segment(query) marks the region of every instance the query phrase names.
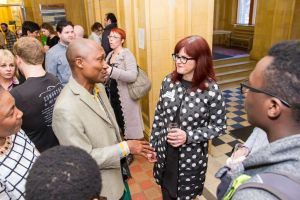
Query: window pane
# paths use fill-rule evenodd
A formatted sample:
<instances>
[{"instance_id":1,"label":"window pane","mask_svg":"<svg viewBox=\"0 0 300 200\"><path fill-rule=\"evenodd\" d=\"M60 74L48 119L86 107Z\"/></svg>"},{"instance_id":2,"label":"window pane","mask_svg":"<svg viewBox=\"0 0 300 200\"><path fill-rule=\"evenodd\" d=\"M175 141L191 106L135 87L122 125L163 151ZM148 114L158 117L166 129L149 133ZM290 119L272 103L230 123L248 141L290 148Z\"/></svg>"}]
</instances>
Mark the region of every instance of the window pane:
<instances>
[{"instance_id":1,"label":"window pane","mask_svg":"<svg viewBox=\"0 0 300 200\"><path fill-rule=\"evenodd\" d=\"M237 23L240 24L247 24L249 23L249 19L250 5L251 0L238 0L238 10Z\"/></svg>"}]
</instances>

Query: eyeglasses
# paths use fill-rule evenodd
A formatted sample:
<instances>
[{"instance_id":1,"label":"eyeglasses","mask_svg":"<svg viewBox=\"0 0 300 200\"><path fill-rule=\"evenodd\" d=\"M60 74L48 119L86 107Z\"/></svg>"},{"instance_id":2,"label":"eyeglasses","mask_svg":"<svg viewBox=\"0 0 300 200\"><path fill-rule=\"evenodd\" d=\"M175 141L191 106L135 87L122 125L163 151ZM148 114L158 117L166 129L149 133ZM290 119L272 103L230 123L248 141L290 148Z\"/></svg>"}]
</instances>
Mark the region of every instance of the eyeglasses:
<instances>
[{"instance_id":1,"label":"eyeglasses","mask_svg":"<svg viewBox=\"0 0 300 200\"><path fill-rule=\"evenodd\" d=\"M180 56L174 53L172 55L172 59L175 61L179 60L182 64L186 64L188 60L194 60L194 58L190 58L192 57L188 58L184 56Z\"/></svg>"},{"instance_id":2,"label":"eyeglasses","mask_svg":"<svg viewBox=\"0 0 300 200\"><path fill-rule=\"evenodd\" d=\"M247 80L240 84L240 89L242 94L244 94L248 92L249 91L257 93L262 93L272 97L276 98L281 101L284 105L290 108L291 106L288 102L284 100L279 97L268 92L264 91L260 89L254 88L250 86L249 85L249 81Z\"/></svg>"},{"instance_id":3,"label":"eyeglasses","mask_svg":"<svg viewBox=\"0 0 300 200\"><path fill-rule=\"evenodd\" d=\"M109 40L110 39L120 39L120 37L116 36L107 36Z\"/></svg>"}]
</instances>

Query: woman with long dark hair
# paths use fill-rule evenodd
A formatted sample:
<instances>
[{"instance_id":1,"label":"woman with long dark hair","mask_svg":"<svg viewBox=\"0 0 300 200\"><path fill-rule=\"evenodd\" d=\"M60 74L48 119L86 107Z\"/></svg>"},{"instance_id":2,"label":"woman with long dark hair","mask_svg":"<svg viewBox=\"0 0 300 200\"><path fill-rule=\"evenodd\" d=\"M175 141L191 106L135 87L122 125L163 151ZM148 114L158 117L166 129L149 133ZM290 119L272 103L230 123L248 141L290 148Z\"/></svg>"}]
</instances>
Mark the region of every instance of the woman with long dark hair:
<instances>
[{"instance_id":1,"label":"woman with long dark hair","mask_svg":"<svg viewBox=\"0 0 300 200\"><path fill-rule=\"evenodd\" d=\"M53 26L47 23L43 23L41 26L41 30L44 36L47 38L46 43L44 46L45 51L49 51L48 50L59 42L59 38L56 34L56 32L55 32L53 27L51 27Z\"/></svg>"},{"instance_id":2,"label":"woman with long dark hair","mask_svg":"<svg viewBox=\"0 0 300 200\"><path fill-rule=\"evenodd\" d=\"M165 77L162 83L159 100L156 108L150 141L151 145L156 149L156 155L149 155L148 159L155 162L154 169L154 176L157 182L162 187L163 199L194 199L197 195L201 195L203 190L208 158L208 140L212 139L219 136L224 133L226 128L225 103L218 85L213 68L211 51L205 39L199 36L189 36L179 41L176 45L172 57L175 63L175 68L173 72Z\"/></svg>"}]
</instances>

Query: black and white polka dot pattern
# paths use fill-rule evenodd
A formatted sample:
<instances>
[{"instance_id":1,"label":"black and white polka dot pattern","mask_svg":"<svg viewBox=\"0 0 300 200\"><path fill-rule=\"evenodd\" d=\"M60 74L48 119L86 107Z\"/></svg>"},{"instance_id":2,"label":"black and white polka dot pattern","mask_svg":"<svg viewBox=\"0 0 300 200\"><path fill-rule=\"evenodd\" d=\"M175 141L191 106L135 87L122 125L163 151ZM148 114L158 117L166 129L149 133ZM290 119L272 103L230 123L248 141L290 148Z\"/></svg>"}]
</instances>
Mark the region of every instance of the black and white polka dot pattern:
<instances>
[{"instance_id":1,"label":"black and white polka dot pattern","mask_svg":"<svg viewBox=\"0 0 300 200\"><path fill-rule=\"evenodd\" d=\"M178 199L193 199L202 193L207 166L208 152L208 140L219 136L225 132L226 128L226 118L225 103L220 90L216 83L211 81L209 84L209 89L204 91L198 89L195 91L188 90L184 96L185 89L180 82L173 83L169 74L163 81L161 88L159 100L156 108L150 141L151 145L156 149L158 161L154 164L154 176L158 184L161 184L162 174L165 168L166 154L166 137L168 124L173 121L177 110L180 106L180 102L182 102L179 118L181 129L187 133L187 142L179 148L179 166L178 189Z\"/></svg>"}]
</instances>

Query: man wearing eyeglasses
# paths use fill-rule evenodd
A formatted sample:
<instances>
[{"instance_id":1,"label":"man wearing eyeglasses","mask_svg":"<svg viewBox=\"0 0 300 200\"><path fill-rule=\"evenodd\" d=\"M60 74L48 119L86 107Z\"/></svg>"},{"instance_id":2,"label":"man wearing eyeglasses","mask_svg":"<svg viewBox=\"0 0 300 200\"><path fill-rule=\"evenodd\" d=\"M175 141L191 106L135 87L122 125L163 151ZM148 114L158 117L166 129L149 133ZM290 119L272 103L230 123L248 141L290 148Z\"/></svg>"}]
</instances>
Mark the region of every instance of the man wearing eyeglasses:
<instances>
[{"instance_id":1,"label":"man wearing eyeglasses","mask_svg":"<svg viewBox=\"0 0 300 200\"><path fill-rule=\"evenodd\" d=\"M248 81L241 84L241 88L242 92L245 96L245 108L247 112L248 119L251 124L262 129L266 132L270 144L251 154L244 161L231 164L222 168L217 172L216 177L221 179L221 183L218 188L217 195L219 199L232 199L236 200L241 199L295 199L300 196L299 189L300 185L291 180L300 180L300 102L300 41L287 41L275 45L269 50L268 55L260 60L251 74Z\"/></svg>"}]
</instances>

